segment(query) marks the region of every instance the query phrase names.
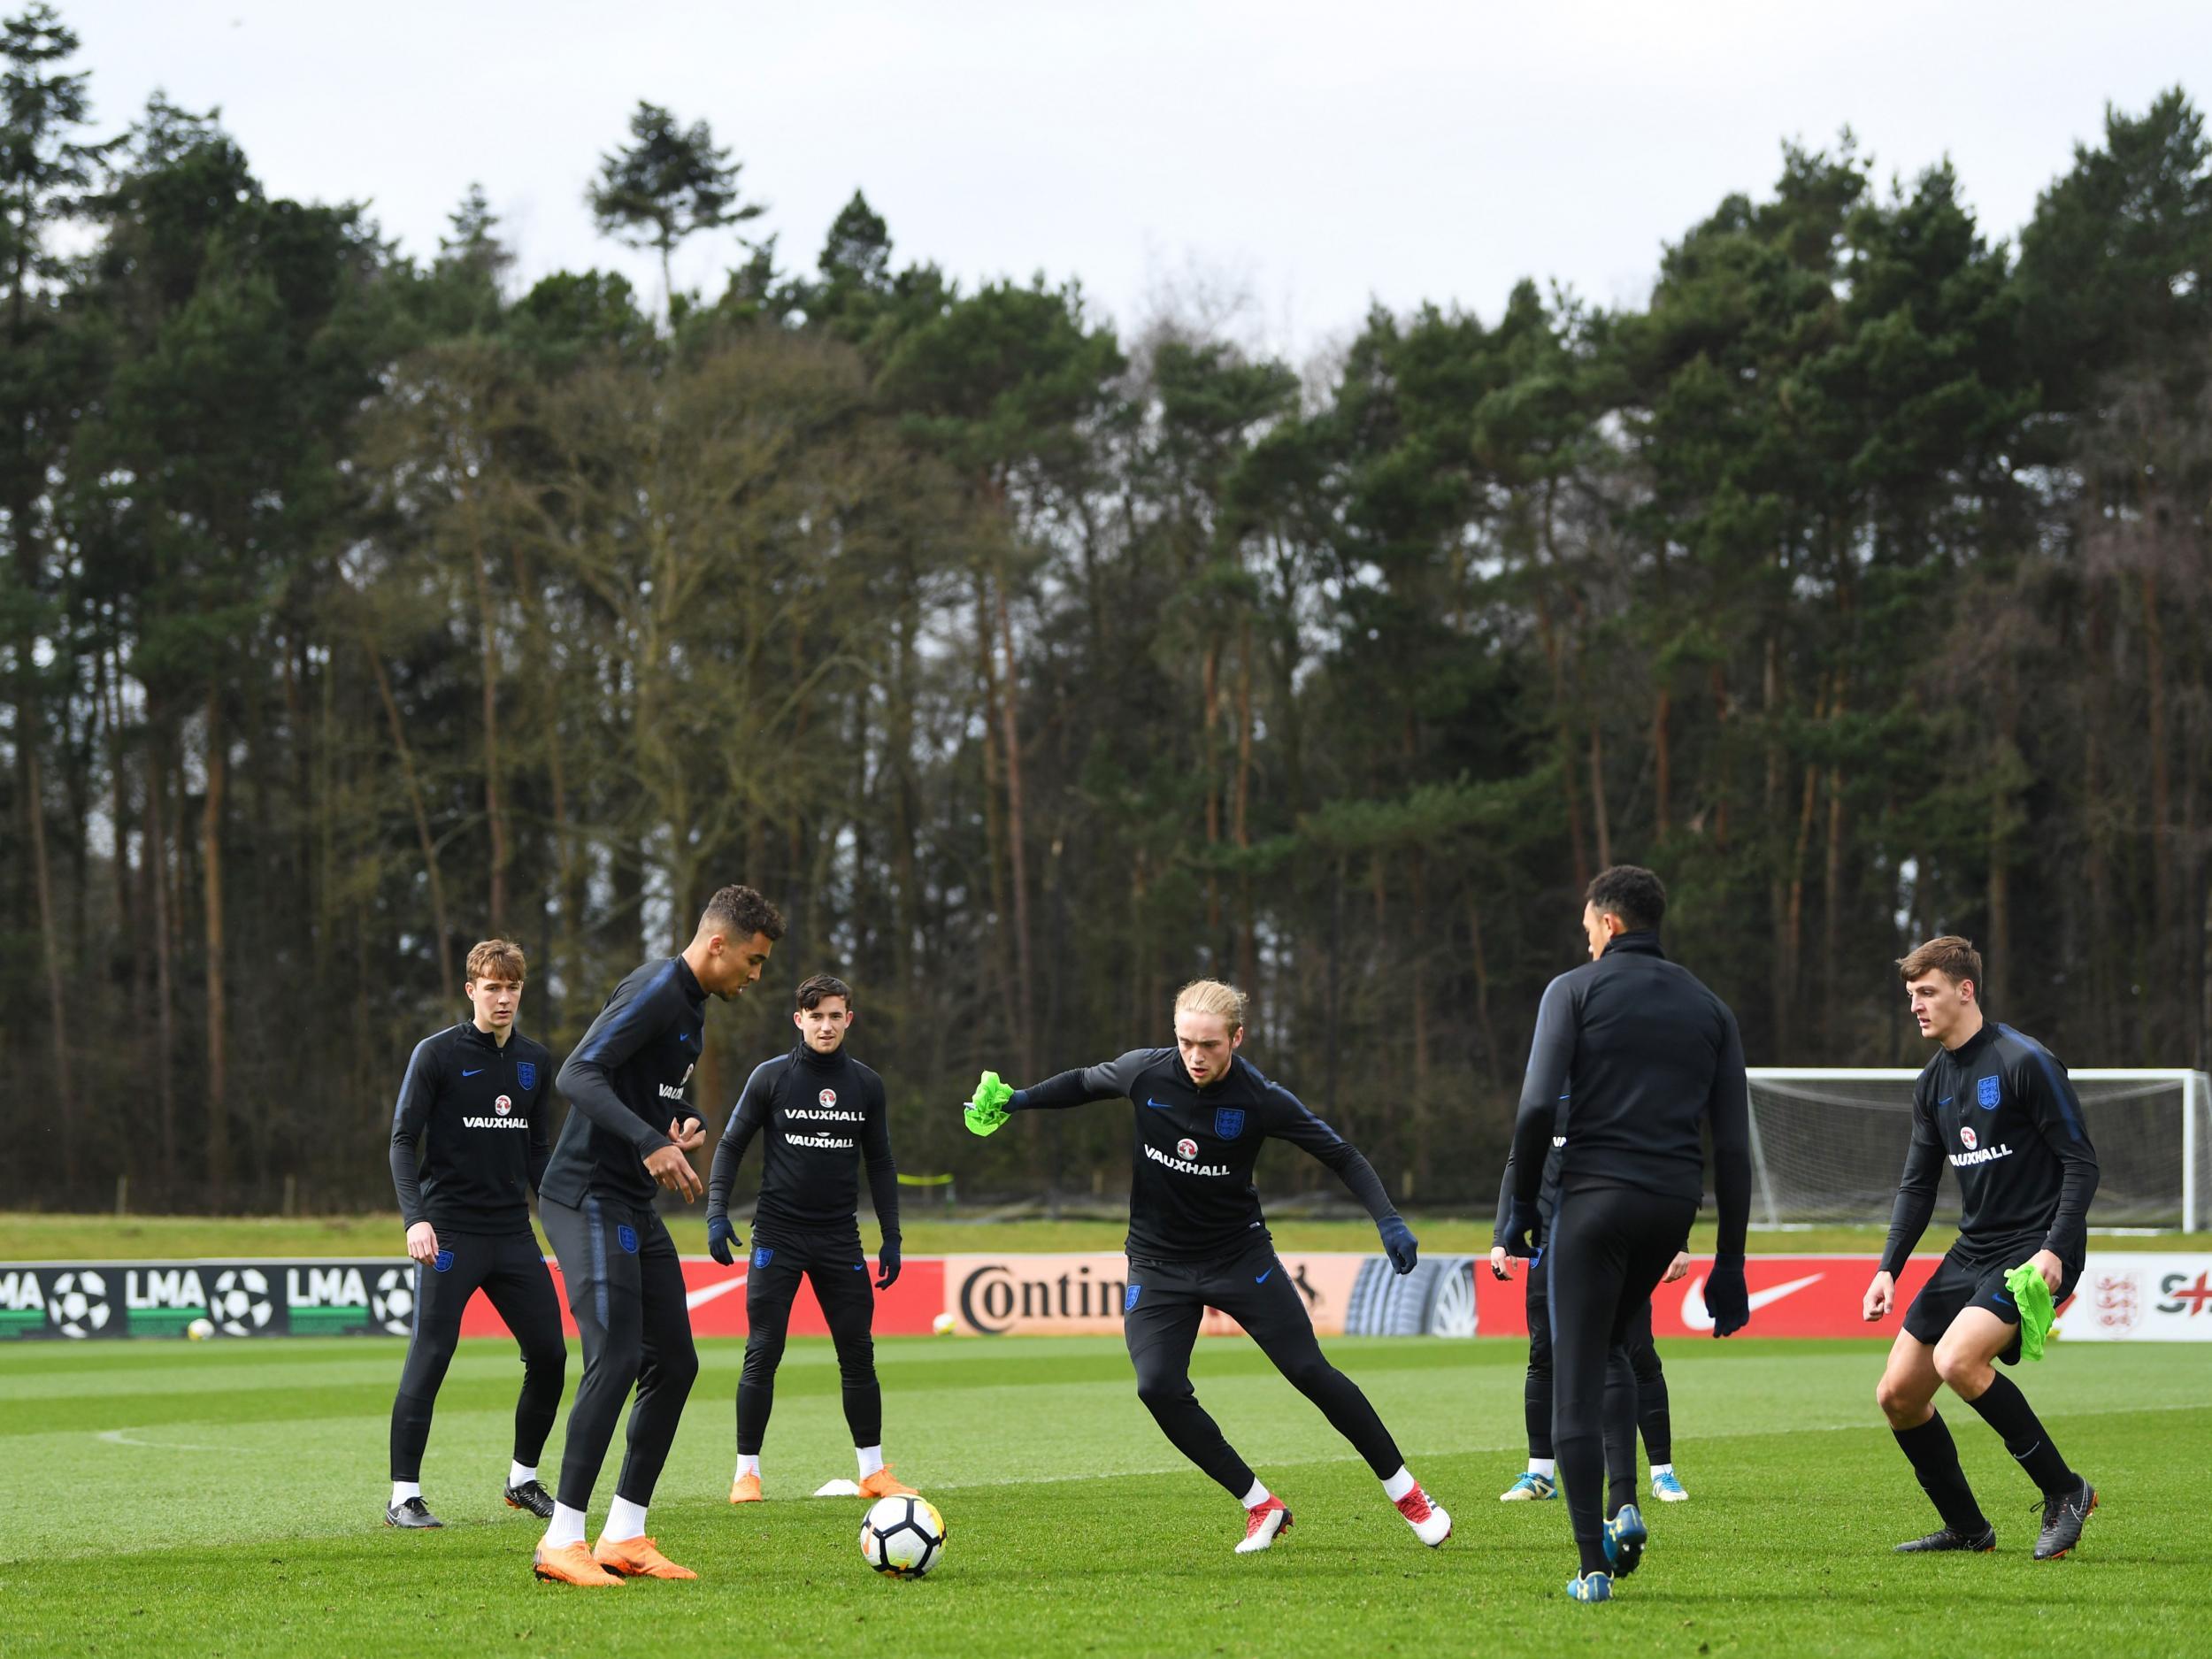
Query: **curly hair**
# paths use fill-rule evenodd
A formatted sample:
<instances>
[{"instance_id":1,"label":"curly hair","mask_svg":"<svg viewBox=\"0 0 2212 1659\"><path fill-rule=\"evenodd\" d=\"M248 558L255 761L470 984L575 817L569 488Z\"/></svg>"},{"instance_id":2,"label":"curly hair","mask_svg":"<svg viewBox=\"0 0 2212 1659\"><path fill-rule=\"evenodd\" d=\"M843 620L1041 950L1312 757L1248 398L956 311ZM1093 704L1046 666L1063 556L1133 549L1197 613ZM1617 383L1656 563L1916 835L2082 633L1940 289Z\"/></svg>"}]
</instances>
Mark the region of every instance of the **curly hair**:
<instances>
[{"instance_id":1,"label":"curly hair","mask_svg":"<svg viewBox=\"0 0 2212 1659\"><path fill-rule=\"evenodd\" d=\"M1591 880L1586 892L1586 902L1594 910L1617 916L1627 932L1656 930L1665 913L1668 897L1663 881L1648 869L1631 864L1617 864L1605 869Z\"/></svg>"}]
</instances>

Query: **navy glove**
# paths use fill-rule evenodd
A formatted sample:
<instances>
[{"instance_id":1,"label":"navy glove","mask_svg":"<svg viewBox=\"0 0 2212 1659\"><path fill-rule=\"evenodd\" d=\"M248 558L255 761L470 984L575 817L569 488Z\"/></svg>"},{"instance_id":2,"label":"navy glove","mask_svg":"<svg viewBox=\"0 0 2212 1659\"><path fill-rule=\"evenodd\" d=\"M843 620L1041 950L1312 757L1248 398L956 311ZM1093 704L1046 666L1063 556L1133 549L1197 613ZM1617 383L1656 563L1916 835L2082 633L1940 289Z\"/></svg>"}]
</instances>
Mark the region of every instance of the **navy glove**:
<instances>
[{"instance_id":1,"label":"navy glove","mask_svg":"<svg viewBox=\"0 0 2212 1659\"><path fill-rule=\"evenodd\" d=\"M1532 1241L1532 1235L1540 1225L1540 1219L1536 1204L1515 1196L1510 1202L1506 1224L1498 1236L1508 1256L1533 1257L1538 1254L1538 1248Z\"/></svg>"},{"instance_id":2,"label":"navy glove","mask_svg":"<svg viewBox=\"0 0 2212 1659\"><path fill-rule=\"evenodd\" d=\"M731 1248L743 1249L743 1241L725 1213L715 1212L707 1217L707 1233L709 1254L718 1263L726 1266L734 1264Z\"/></svg>"},{"instance_id":3,"label":"navy glove","mask_svg":"<svg viewBox=\"0 0 2212 1659\"><path fill-rule=\"evenodd\" d=\"M1402 1276L1411 1271L1417 1261L1417 1240L1402 1218L1394 1214L1379 1222L1379 1231L1385 1251L1396 1273Z\"/></svg>"},{"instance_id":4,"label":"navy glove","mask_svg":"<svg viewBox=\"0 0 2212 1659\"><path fill-rule=\"evenodd\" d=\"M1743 1256L1739 1255L1717 1257L1704 1281L1704 1302L1713 1322L1713 1333L1716 1338L1729 1336L1747 1326L1750 1312Z\"/></svg>"},{"instance_id":5,"label":"navy glove","mask_svg":"<svg viewBox=\"0 0 2212 1659\"><path fill-rule=\"evenodd\" d=\"M900 1240L895 1236L882 1240L879 1253L879 1272L874 1286L879 1290L887 1289L899 1277L902 1266Z\"/></svg>"}]
</instances>

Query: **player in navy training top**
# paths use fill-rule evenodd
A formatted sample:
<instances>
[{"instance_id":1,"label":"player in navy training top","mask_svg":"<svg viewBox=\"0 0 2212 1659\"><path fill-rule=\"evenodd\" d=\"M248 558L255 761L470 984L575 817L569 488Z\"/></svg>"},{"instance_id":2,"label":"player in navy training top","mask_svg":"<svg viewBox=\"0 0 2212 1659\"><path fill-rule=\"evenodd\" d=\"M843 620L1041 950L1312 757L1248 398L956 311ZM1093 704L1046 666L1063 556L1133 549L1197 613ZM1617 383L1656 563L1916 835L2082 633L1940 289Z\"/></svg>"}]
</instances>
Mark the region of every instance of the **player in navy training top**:
<instances>
[{"instance_id":1,"label":"player in navy training top","mask_svg":"<svg viewBox=\"0 0 2212 1659\"><path fill-rule=\"evenodd\" d=\"M1611 1600L1616 1580L1637 1570L1648 1533L1629 1484L1601 1493L1606 1440L1632 1447L1637 1389L1626 1350L1627 1334L1686 1239L1703 1194L1704 1136L1709 1131L1718 1214L1717 1253L1704 1288L1716 1336L1729 1336L1749 1318L1743 1257L1751 1180L1746 1082L1739 1026L1727 1004L1662 950L1658 932L1667 905L1664 885L1647 868L1618 864L1601 872L1587 887L1581 922L1592 961L1553 979L1540 1003L1514 1134L1513 1188L1502 1243L1509 1255L1532 1256L1540 1194L1553 1151L1558 1150L1556 1210L1543 1247L1549 1283L1555 1450L1580 1569L1566 1593L1585 1603Z\"/></svg>"},{"instance_id":2,"label":"player in navy training top","mask_svg":"<svg viewBox=\"0 0 2212 1659\"><path fill-rule=\"evenodd\" d=\"M471 949L464 972L473 1017L421 1041L411 1056L394 1114L388 1156L411 1257L416 1263L415 1324L393 1409L390 1432L391 1497L385 1521L395 1527L440 1526L420 1495L420 1468L438 1391L457 1343L464 1309L480 1287L521 1348L526 1371L516 1409L512 1458L503 1501L545 1519L554 1502L537 1479L537 1463L560 1401L566 1356L555 1290L531 1226L528 1196L539 1185L549 1152L553 1070L549 1051L515 1028L526 966L523 951L511 941L492 939Z\"/></svg>"},{"instance_id":3,"label":"player in navy training top","mask_svg":"<svg viewBox=\"0 0 2212 1659\"><path fill-rule=\"evenodd\" d=\"M1194 1341L1208 1306L1227 1312L1363 1457L1421 1542L1436 1548L1450 1536L1451 1519L1408 1472L1394 1440L1361 1390L1323 1356L1303 1299L1275 1256L1251 1176L1263 1141L1279 1138L1299 1147L1334 1171L1375 1219L1388 1258L1401 1275L1416 1266L1418 1245L1366 1159L1295 1097L1235 1054L1244 1037L1242 994L1219 981L1200 980L1185 987L1175 1002L1175 1048L1133 1050L1105 1064L1064 1072L1014 1094L1006 1110L1059 1110L1120 1096L1132 1102L1133 1152L1125 1333L1142 1400L1172 1444L1245 1505L1248 1523L1238 1554L1264 1549L1292 1525L1291 1511L1254 1474L1196 1400L1188 1376Z\"/></svg>"},{"instance_id":4,"label":"player in navy training top","mask_svg":"<svg viewBox=\"0 0 2212 1659\"><path fill-rule=\"evenodd\" d=\"M2056 1559L2074 1548L2098 1499L2093 1486L2067 1466L2020 1389L1991 1363L2018 1362L2023 1316L2006 1276L2030 1264L2056 1305L2070 1297L2085 1263L2087 1212L2101 1173L2079 1103L2062 1065L2032 1038L1985 1018L1981 1001L1982 959L1968 940L1948 934L1923 944L1898 962L1921 1033L1939 1046L1915 1085L1910 1141L1883 1260L1864 1296L1864 1318L1877 1322L1893 1307L1896 1280L1933 1213L1939 1176L1947 1161L1955 1171L1962 1199L1959 1237L1908 1310L1878 1389L1878 1401L1943 1524L1936 1532L1897 1546L1901 1553L1993 1550L1996 1535L1966 1483L1953 1440L1932 1401L1943 1383L1989 1423L2044 1495L2036 1560Z\"/></svg>"},{"instance_id":5,"label":"player in navy training top","mask_svg":"<svg viewBox=\"0 0 2212 1659\"><path fill-rule=\"evenodd\" d=\"M541 1189L541 1218L560 1263L584 1351L584 1373L570 1410L555 1510L533 1565L539 1578L581 1586L607 1586L634 1576L687 1579L697 1575L665 1558L644 1531L645 1514L698 1368L679 1253L653 1202L657 1187L694 1201L704 1188L686 1154L704 1143L704 1128L685 1094L700 1056L708 995L735 996L757 979L784 926L775 908L750 887L728 887L713 895L683 953L642 964L623 979L561 1069L557 1083L572 1105ZM596 1549L585 1548L586 1511L624 1402L636 1386L622 1468Z\"/></svg>"},{"instance_id":6,"label":"player in navy training top","mask_svg":"<svg viewBox=\"0 0 2212 1659\"><path fill-rule=\"evenodd\" d=\"M861 1494L872 1499L916 1494L894 1478L882 1455L882 1400L872 1355L873 1295L856 1220L858 1171L864 1163L881 1241L874 1289L889 1289L901 1269L897 1173L890 1146L884 1086L879 1075L848 1053L844 1043L856 1015L851 987L830 974L816 974L798 986L793 1018L802 1039L788 1053L762 1064L749 1078L716 1151L709 1181L707 1222L710 1253L726 1266L744 1247L727 1215L730 1190L745 1151L757 1135L764 1142L764 1160L746 1286L749 1334L736 1399L737 1463L730 1499L733 1504L762 1500L759 1462L793 1303L803 1279L810 1282L832 1335L840 1369L844 1413L856 1447Z\"/></svg>"}]
</instances>

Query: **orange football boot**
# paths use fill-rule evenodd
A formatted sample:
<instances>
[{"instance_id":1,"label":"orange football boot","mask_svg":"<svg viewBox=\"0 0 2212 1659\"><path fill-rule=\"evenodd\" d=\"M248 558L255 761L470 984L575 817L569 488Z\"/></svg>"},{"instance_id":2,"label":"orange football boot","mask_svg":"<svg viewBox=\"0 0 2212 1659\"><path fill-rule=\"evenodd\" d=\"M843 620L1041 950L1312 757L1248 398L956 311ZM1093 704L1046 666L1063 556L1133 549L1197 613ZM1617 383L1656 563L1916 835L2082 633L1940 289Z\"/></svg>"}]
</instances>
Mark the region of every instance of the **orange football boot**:
<instances>
[{"instance_id":1,"label":"orange football boot","mask_svg":"<svg viewBox=\"0 0 2212 1659\"><path fill-rule=\"evenodd\" d=\"M613 1540L603 1537L592 1553L592 1559L607 1571L625 1577L647 1577L666 1579L695 1579L698 1574L669 1560L658 1550L653 1538L642 1535L629 1540Z\"/></svg>"},{"instance_id":2,"label":"orange football boot","mask_svg":"<svg viewBox=\"0 0 2212 1659\"><path fill-rule=\"evenodd\" d=\"M892 1474L892 1465L887 1463L883 1468L857 1483L860 1494L872 1500L897 1496L918 1496L917 1490L898 1481Z\"/></svg>"},{"instance_id":3,"label":"orange football boot","mask_svg":"<svg viewBox=\"0 0 2212 1659\"><path fill-rule=\"evenodd\" d=\"M733 1504L762 1502L764 1498L758 1473L748 1473L735 1478L730 1492L729 1502Z\"/></svg>"},{"instance_id":4,"label":"orange football boot","mask_svg":"<svg viewBox=\"0 0 2212 1659\"><path fill-rule=\"evenodd\" d=\"M621 1586L622 1579L599 1564L581 1541L551 1548L541 1543L534 1555L534 1575L540 1580L590 1587Z\"/></svg>"}]
</instances>

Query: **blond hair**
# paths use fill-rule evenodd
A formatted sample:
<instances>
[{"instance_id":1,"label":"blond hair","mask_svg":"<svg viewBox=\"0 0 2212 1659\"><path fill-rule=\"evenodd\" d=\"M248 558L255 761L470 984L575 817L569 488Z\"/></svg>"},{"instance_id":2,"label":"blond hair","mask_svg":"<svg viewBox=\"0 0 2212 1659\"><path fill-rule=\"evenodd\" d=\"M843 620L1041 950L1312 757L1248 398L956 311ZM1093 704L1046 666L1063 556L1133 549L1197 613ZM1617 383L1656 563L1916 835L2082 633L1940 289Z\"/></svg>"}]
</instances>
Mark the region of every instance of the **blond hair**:
<instances>
[{"instance_id":1,"label":"blond hair","mask_svg":"<svg viewBox=\"0 0 2212 1659\"><path fill-rule=\"evenodd\" d=\"M1239 989L1223 981L1210 979L1197 979L1185 985L1177 995L1173 1011L1179 1015L1186 1010L1220 1016L1232 1036L1243 1027L1247 999Z\"/></svg>"},{"instance_id":2,"label":"blond hair","mask_svg":"<svg viewBox=\"0 0 2212 1659\"><path fill-rule=\"evenodd\" d=\"M526 957L521 947L503 938L480 941L469 951L465 970L465 983L472 984L481 979L492 978L520 983L526 979Z\"/></svg>"}]
</instances>

